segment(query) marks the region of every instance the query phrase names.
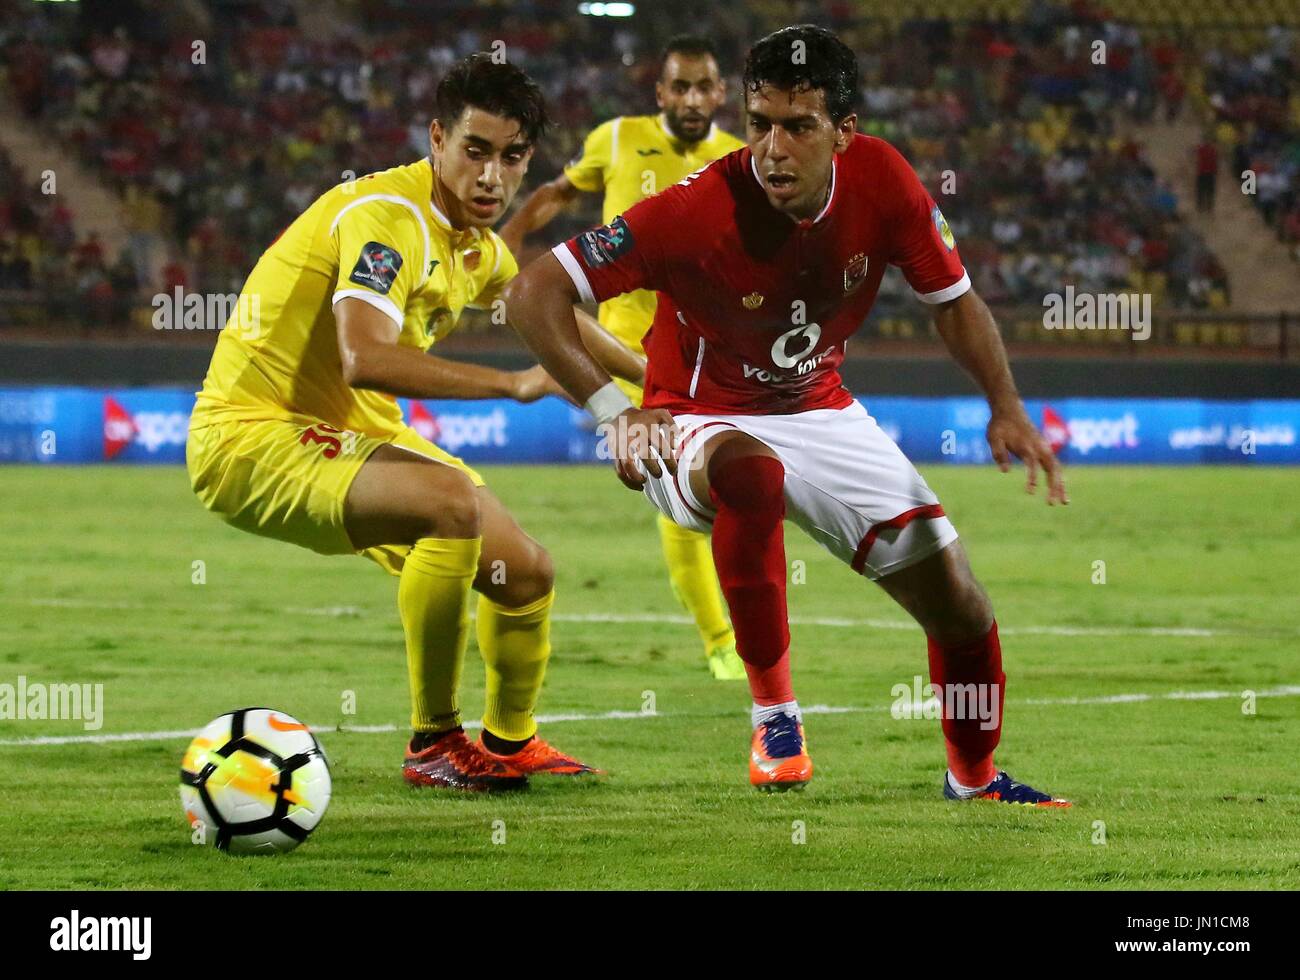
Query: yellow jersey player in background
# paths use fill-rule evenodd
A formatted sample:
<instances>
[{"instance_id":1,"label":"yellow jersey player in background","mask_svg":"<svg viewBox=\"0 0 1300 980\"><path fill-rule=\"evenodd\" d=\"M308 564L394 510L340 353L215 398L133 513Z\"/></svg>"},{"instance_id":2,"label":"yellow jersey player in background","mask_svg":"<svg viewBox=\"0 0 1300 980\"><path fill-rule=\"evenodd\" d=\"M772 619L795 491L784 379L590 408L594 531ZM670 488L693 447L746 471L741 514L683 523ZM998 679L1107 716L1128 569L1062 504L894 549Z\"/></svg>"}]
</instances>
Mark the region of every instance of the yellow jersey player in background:
<instances>
[{"instance_id":1,"label":"yellow jersey player in background","mask_svg":"<svg viewBox=\"0 0 1300 980\"><path fill-rule=\"evenodd\" d=\"M659 115L617 117L600 125L588 135L581 154L566 167L562 175L537 189L501 229L501 235L513 250L520 251L525 235L545 226L582 192L604 192L602 222L607 224L642 199L666 189L707 164L745 145L741 140L719 129L712 119L726 97L714 46L708 39L682 35L669 42L663 53L660 77L655 86ZM744 680L746 670L735 649L735 636L725 612L707 535L681 528L660 515L658 525L673 592L694 619L704 645L706 661L714 678ZM655 293L639 289L599 304L599 323L638 356L643 354L642 340L652 323L656 305ZM639 407L643 393L637 385L624 381L619 384Z\"/></svg>"},{"instance_id":2,"label":"yellow jersey player in background","mask_svg":"<svg viewBox=\"0 0 1300 980\"><path fill-rule=\"evenodd\" d=\"M414 733L402 763L406 780L417 785L486 790L521 788L530 772L573 774L595 771L537 738L533 713L548 657L554 570L545 549L523 532L474 470L407 427L395 398L510 398L528 402L558 390L541 367L511 373L429 356L426 349L453 329L464 306L491 307L517 268L514 256L490 227L503 215L519 186L547 119L541 92L520 69L476 54L455 65L437 87L430 157L334 187L315 201L263 254L245 284L235 313L221 333L191 421L186 458L193 489L205 506L237 528L330 554L364 553L399 578L397 594L407 653ZM479 591L476 633L488 676L481 740L471 743L461 727L457 688L468 636L470 589ZM589 318L593 346L629 377L643 377L643 367Z\"/></svg>"}]
</instances>

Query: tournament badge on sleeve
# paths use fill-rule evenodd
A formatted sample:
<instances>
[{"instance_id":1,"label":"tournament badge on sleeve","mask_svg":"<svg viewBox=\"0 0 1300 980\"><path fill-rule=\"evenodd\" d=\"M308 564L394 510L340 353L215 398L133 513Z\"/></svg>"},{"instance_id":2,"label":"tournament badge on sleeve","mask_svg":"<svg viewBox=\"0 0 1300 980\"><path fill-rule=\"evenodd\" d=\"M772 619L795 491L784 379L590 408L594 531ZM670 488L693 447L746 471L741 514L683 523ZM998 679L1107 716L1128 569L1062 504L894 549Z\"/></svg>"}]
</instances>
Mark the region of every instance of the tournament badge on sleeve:
<instances>
[{"instance_id":1,"label":"tournament badge on sleeve","mask_svg":"<svg viewBox=\"0 0 1300 980\"><path fill-rule=\"evenodd\" d=\"M353 282L370 288L382 294L388 293L400 270L403 261L401 255L392 247L373 241L366 244L349 278Z\"/></svg>"}]
</instances>

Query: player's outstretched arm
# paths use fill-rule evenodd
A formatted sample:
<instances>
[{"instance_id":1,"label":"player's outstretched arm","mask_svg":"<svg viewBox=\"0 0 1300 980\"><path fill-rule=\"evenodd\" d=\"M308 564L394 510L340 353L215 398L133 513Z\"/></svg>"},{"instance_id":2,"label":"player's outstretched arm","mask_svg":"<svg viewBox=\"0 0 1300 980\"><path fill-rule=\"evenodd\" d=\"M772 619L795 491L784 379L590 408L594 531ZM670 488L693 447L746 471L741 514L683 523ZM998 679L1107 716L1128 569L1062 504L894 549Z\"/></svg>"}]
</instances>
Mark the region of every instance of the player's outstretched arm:
<instances>
[{"instance_id":1,"label":"player's outstretched arm","mask_svg":"<svg viewBox=\"0 0 1300 980\"><path fill-rule=\"evenodd\" d=\"M580 300L573 282L553 254L546 253L531 263L509 282L503 294L507 320L552 375L576 402L583 405L595 394L613 383L611 376L585 346L578 325L574 304Z\"/></svg>"},{"instance_id":2,"label":"player's outstretched arm","mask_svg":"<svg viewBox=\"0 0 1300 980\"><path fill-rule=\"evenodd\" d=\"M514 214L497 232L513 253L519 254L526 235L545 226L565 207L575 200L580 192L565 174L540 186L527 198Z\"/></svg>"},{"instance_id":3,"label":"player's outstretched arm","mask_svg":"<svg viewBox=\"0 0 1300 980\"><path fill-rule=\"evenodd\" d=\"M507 319L550 373L576 403L583 405L602 425L618 420L606 433L620 479L631 488L640 489L646 479L633 461L639 459L654 477L662 476L661 458L671 473L676 471L676 428L669 413L661 410L636 410L583 342L574 305L580 298L572 281L553 253L547 253L530 264L507 285L504 295Z\"/></svg>"},{"instance_id":4,"label":"player's outstretched arm","mask_svg":"<svg viewBox=\"0 0 1300 980\"><path fill-rule=\"evenodd\" d=\"M389 316L375 307L355 297L346 297L334 306L340 357L345 381L354 388L375 390L399 397L423 398L472 399L502 397L525 401L537 400L547 394L564 394L540 367L521 371L508 371L431 356L415 348L397 344L400 329Z\"/></svg>"},{"instance_id":5,"label":"player's outstretched arm","mask_svg":"<svg viewBox=\"0 0 1300 980\"><path fill-rule=\"evenodd\" d=\"M992 412L986 435L994 458L1004 473L1010 469L1010 453L1023 460L1027 469L1027 491L1033 493L1036 487L1038 470L1042 468L1048 479L1047 503L1068 503L1061 465L1045 439L1029 418L1015 386L1002 340L991 312L974 290L970 289L957 298L936 306L933 315L937 330L954 359L973 377L987 397Z\"/></svg>"}]
</instances>

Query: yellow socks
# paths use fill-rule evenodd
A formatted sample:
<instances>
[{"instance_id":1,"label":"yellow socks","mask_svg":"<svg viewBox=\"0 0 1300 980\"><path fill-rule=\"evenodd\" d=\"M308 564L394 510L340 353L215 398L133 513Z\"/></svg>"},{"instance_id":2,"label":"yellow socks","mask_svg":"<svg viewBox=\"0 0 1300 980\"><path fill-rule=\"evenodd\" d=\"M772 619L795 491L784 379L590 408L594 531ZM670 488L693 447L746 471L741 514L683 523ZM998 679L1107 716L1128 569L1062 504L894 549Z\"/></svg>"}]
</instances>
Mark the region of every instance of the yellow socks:
<instances>
[{"instance_id":1,"label":"yellow socks","mask_svg":"<svg viewBox=\"0 0 1300 980\"><path fill-rule=\"evenodd\" d=\"M481 548L481 539L447 539L425 538L417 541L406 556L399 579L398 606L405 634L412 706L412 728L418 732L448 731L460 724L457 692L468 635L468 602Z\"/></svg>"},{"instance_id":2,"label":"yellow socks","mask_svg":"<svg viewBox=\"0 0 1300 980\"><path fill-rule=\"evenodd\" d=\"M664 556L674 594L694 619L707 653L720 645L735 645L734 633L725 614L709 539L706 534L682 528L661 514L658 521Z\"/></svg>"},{"instance_id":3,"label":"yellow socks","mask_svg":"<svg viewBox=\"0 0 1300 980\"><path fill-rule=\"evenodd\" d=\"M541 688L550 651L550 614L555 594L553 590L540 599L519 608L506 608L480 595L477 613L477 638L486 669L485 728L499 738L512 741L526 740L536 733L537 727L533 713Z\"/></svg>"}]
</instances>

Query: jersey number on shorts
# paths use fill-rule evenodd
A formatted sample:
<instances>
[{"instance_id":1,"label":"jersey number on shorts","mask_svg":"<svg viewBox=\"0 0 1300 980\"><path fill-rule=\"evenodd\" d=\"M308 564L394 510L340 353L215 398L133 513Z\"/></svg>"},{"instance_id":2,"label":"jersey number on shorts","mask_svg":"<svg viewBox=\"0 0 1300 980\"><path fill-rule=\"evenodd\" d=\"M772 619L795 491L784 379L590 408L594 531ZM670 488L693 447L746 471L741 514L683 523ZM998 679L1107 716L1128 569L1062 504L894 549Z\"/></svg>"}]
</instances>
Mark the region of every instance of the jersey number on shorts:
<instances>
[{"instance_id":1,"label":"jersey number on shorts","mask_svg":"<svg viewBox=\"0 0 1300 980\"><path fill-rule=\"evenodd\" d=\"M338 434L342 431L325 423L319 423L305 429L300 439L301 445L308 445L314 443L326 446L322 453L326 459L336 459L342 448L341 441L333 435L321 434L325 433L333 433Z\"/></svg>"}]
</instances>

